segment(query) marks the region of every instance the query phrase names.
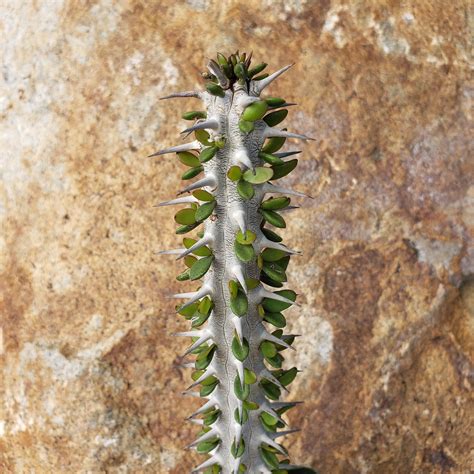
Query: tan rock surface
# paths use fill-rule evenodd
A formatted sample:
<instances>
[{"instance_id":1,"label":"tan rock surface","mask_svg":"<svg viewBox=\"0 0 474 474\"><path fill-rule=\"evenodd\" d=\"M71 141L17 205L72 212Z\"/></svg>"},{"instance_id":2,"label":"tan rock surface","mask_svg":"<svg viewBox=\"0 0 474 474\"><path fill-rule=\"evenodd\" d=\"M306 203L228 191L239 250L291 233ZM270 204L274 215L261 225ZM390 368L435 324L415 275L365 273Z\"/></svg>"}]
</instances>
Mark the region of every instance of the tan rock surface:
<instances>
[{"instance_id":1,"label":"tan rock surface","mask_svg":"<svg viewBox=\"0 0 474 474\"><path fill-rule=\"evenodd\" d=\"M191 379L186 371L175 367L186 343L169 335L187 326L175 316L165 295L184 286L173 279L180 265L154 256L154 250L176 247L172 209L155 209L151 205L176 194L181 170L171 156L147 160L148 153L178 141L181 112L193 108L193 100L158 102L164 93L199 87L201 66L217 51L253 50L256 60L266 60L272 70L295 60L296 64L269 92L300 103L289 112L288 127L318 139L305 147L298 169L286 182L315 196L288 219L287 241L306 254L290 266L290 286L301 294L302 307L288 314L292 331L301 333L293 359L304 371L294 384L290 397L306 401L289 419L304 430L286 441L294 460L318 468L321 473L467 473L474 468L472 377L474 299L472 229L472 130L469 81L468 1L232 1L190 0L185 2L93 1L46 0L38 2L4 2L0 7L1 76L0 81L0 164L1 168L0 303L0 473L185 473L199 458L183 449L196 431L182 421L197 403L179 395Z\"/></svg>"}]
</instances>

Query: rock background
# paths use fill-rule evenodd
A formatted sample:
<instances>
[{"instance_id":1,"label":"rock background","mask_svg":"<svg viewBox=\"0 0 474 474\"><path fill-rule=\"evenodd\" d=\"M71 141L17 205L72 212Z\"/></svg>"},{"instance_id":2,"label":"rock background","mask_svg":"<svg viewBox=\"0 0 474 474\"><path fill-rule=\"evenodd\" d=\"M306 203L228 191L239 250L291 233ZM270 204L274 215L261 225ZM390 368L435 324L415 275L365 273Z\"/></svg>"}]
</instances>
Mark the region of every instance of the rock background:
<instances>
[{"instance_id":1,"label":"rock background","mask_svg":"<svg viewBox=\"0 0 474 474\"><path fill-rule=\"evenodd\" d=\"M173 303L164 296L184 287L173 279L181 267L170 259L156 257L155 250L176 247L172 209L151 206L176 194L181 170L172 156L146 159L152 151L178 142L181 111L192 109L196 99L157 101L168 92L201 87L200 70L215 51L253 50L255 60L268 62L272 71L294 60L297 64L267 92L298 102L287 119L289 129L307 133L318 140L305 145L299 168L286 181L315 196L292 214L285 238L306 255L290 265L290 286L301 294L302 308L289 311L291 330L300 334L293 359L304 371L292 386L291 399L307 400L289 419L303 431L285 441L295 461L316 467L323 473L467 473L474 468L472 377L474 296L472 230L473 217L471 87L468 81L469 25L468 0L435 1L224 1L199 0L151 2L118 0L17 2L6 0L0 6L0 163L1 167L0 304L0 473L184 473L199 460L184 449L196 430L182 421L199 403L179 395L190 381L189 373L175 366L187 343L169 335L187 326L173 314Z\"/></svg>"}]
</instances>

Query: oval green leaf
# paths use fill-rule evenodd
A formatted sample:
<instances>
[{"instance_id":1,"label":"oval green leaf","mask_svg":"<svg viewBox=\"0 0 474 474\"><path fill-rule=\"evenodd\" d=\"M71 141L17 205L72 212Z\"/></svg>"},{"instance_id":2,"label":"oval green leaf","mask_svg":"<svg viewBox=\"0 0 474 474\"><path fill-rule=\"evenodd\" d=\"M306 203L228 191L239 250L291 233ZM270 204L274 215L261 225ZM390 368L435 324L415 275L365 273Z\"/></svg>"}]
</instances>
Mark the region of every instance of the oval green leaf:
<instances>
[{"instance_id":1,"label":"oval green leaf","mask_svg":"<svg viewBox=\"0 0 474 474\"><path fill-rule=\"evenodd\" d=\"M266 112L268 108L268 104L262 100L254 102L245 108L242 114L241 119L247 121L253 122L257 120L262 119Z\"/></svg>"},{"instance_id":2,"label":"oval green leaf","mask_svg":"<svg viewBox=\"0 0 474 474\"><path fill-rule=\"evenodd\" d=\"M180 224L185 225L190 225L195 224L196 221L195 216L196 211L195 210L190 208L185 208L187 209L182 209L177 212L174 217L175 221Z\"/></svg>"},{"instance_id":3,"label":"oval green leaf","mask_svg":"<svg viewBox=\"0 0 474 474\"><path fill-rule=\"evenodd\" d=\"M277 210L282 209L286 207L290 204L291 200L289 197L283 196L281 197L273 198L273 197L267 200L262 202L260 207L263 209L268 210Z\"/></svg>"},{"instance_id":4,"label":"oval green leaf","mask_svg":"<svg viewBox=\"0 0 474 474\"><path fill-rule=\"evenodd\" d=\"M280 165L275 165L271 167L274 171L273 175L272 180L275 180L283 177L287 175L296 168L298 161L298 159L295 159L287 161Z\"/></svg>"},{"instance_id":5,"label":"oval green leaf","mask_svg":"<svg viewBox=\"0 0 474 474\"><path fill-rule=\"evenodd\" d=\"M195 214L195 218L197 222L201 222L208 218L211 215L215 208L217 203L214 199L213 201L207 202L203 204L197 209Z\"/></svg>"},{"instance_id":6,"label":"oval green leaf","mask_svg":"<svg viewBox=\"0 0 474 474\"><path fill-rule=\"evenodd\" d=\"M252 184L261 184L266 182L272 179L273 173L272 168L264 167L257 167L254 171L249 169L244 172L243 177L244 180Z\"/></svg>"},{"instance_id":7,"label":"oval green leaf","mask_svg":"<svg viewBox=\"0 0 474 474\"><path fill-rule=\"evenodd\" d=\"M240 260L247 263L251 261L251 260L255 258L255 251L252 246L253 245L244 245L240 243L236 240L234 243L234 251L239 260Z\"/></svg>"},{"instance_id":8,"label":"oval green leaf","mask_svg":"<svg viewBox=\"0 0 474 474\"><path fill-rule=\"evenodd\" d=\"M254 242L256 238L256 234L253 232L249 230L246 231L245 235L239 230L236 235L236 239L240 244L245 245L250 245Z\"/></svg>"},{"instance_id":9,"label":"oval green leaf","mask_svg":"<svg viewBox=\"0 0 474 474\"><path fill-rule=\"evenodd\" d=\"M240 180L237 185L237 190L239 194L242 198L246 200L251 199L254 195L255 192L253 187L252 184L244 180Z\"/></svg>"},{"instance_id":10,"label":"oval green leaf","mask_svg":"<svg viewBox=\"0 0 474 474\"><path fill-rule=\"evenodd\" d=\"M227 176L230 180L235 182L239 180L242 176L242 172L240 167L238 166L233 166L228 170L227 175Z\"/></svg>"},{"instance_id":11,"label":"oval green leaf","mask_svg":"<svg viewBox=\"0 0 474 474\"><path fill-rule=\"evenodd\" d=\"M190 279L192 280L196 280L204 276L209 269L211 265L213 260L213 256L207 256L209 257L204 257L196 261L190 270Z\"/></svg>"},{"instance_id":12,"label":"oval green leaf","mask_svg":"<svg viewBox=\"0 0 474 474\"><path fill-rule=\"evenodd\" d=\"M234 336L232 343L232 351L234 355L238 360L242 362L248 357L249 351L249 346L248 342L244 337L242 344L239 341L238 337Z\"/></svg>"},{"instance_id":13,"label":"oval green leaf","mask_svg":"<svg viewBox=\"0 0 474 474\"><path fill-rule=\"evenodd\" d=\"M202 189L197 189L199 190L196 190L192 193L194 197L201 201L211 201L215 199L213 195L207 191L206 191Z\"/></svg>"},{"instance_id":14,"label":"oval green leaf","mask_svg":"<svg viewBox=\"0 0 474 474\"><path fill-rule=\"evenodd\" d=\"M267 123L267 125L272 127L277 125L283 121L287 116L288 114L288 110L286 109L282 109L270 113L264 117L263 116L263 120Z\"/></svg>"},{"instance_id":15,"label":"oval green leaf","mask_svg":"<svg viewBox=\"0 0 474 474\"><path fill-rule=\"evenodd\" d=\"M180 161L187 166L192 167L198 167L200 166L200 162L197 156L190 152L186 151L182 152L179 152L178 155Z\"/></svg>"}]
</instances>

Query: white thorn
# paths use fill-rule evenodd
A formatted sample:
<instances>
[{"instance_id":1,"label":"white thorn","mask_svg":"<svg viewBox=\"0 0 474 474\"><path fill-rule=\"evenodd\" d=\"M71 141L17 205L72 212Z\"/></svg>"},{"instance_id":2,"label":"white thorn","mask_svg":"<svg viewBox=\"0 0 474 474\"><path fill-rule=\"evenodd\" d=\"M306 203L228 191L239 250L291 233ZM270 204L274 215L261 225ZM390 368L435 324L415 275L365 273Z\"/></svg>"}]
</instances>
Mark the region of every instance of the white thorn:
<instances>
[{"instance_id":1,"label":"white thorn","mask_svg":"<svg viewBox=\"0 0 474 474\"><path fill-rule=\"evenodd\" d=\"M242 362L237 359L234 358L234 362L235 366L237 369L238 374L242 384L244 381L244 367Z\"/></svg>"},{"instance_id":2,"label":"white thorn","mask_svg":"<svg viewBox=\"0 0 474 474\"><path fill-rule=\"evenodd\" d=\"M201 98L201 93L197 91L183 91L185 92L180 92L172 93L166 96L160 98L160 100L163 100L173 98L183 98L188 97Z\"/></svg>"},{"instance_id":3,"label":"white thorn","mask_svg":"<svg viewBox=\"0 0 474 474\"><path fill-rule=\"evenodd\" d=\"M294 348L281 339L269 333L268 331L264 330L261 335L260 338L261 341L267 340L267 341L275 343L283 346L288 349L292 349L295 350Z\"/></svg>"},{"instance_id":4,"label":"white thorn","mask_svg":"<svg viewBox=\"0 0 474 474\"><path fill-rule=\"evenodd\" d=\"M280 389L285 391L289 393L289 390L279 382L279 381L268 369L264 368L259 374L260 376L265 378L279 387Z\"/></svg>"},{"instance_id":5,"label":"white thorn","mask_svg":"<svg viewBox=\"0 0 474 474\"><path fill-rule=\"evenodd\" d=\"M232 321L236 330L237 333L240 341L242 342L243 338L242 333L242 323L241 318L235 315L233 315Z\"/></svg>"},{"instance_id":6,"label":"white thorn","mask_svg":"<svg viewBox=\"0 0 474 474\"><path fill-rule=\"evenodd\" d=\"M280 250L285 252L291 255L300 255L302 252L295 250L289 248L283 244L276 242L272 241L267 238L262 234L258 241L254 246L256 251L260 251L264 248L270 248Z\"/></svg>"},{"instance_id":7,"label":"white thorn","mask_svg":"<svg viewBox=\"0 0 474 474\"><path fill-rule=\"evenodd\" d=\"M204 426L204 420L200 419L193 419L189 418L185 420L187 421L194 424L202 426L203 424Z\"/></svg>"},{"instance_id":8,"label":"white thorn","mask_svg":"<svg viewBox=\"0 0 474 474\"><path fill-rule=\"evenodd\" d=\"M184 391L180 393L184 396L188 396L192 397L201 398L200 392L198 391Z\"/></svg>"},{"instance_id":9,"label":"white thorn","mask_svg":"<svg viewBox=\"0 0 474 474\"><path fill-rule=\"evenodd\" d=\"M272 82L282 74L292 67L294 64L293 62L292 64L285 66L277 71L270 75L266 78L259 81L255 81L254 83L254 87L257 93L260 94L263 90L265 88Z\"/></svg>"},{"instance_id":10,"label":"white thorn","mask_svg":"<svg viewBox=\"0 0 474 474\"><path fill-rule=\"evenodd\" d=\"M262 134L264 138L273 137L278 137L295 138L305 140L315 140L315 139L302 134L300 134L289 132L285 130L281 130L277 128L268 126L263 130L263 134Z\"/></svg>"},{"instance_id":11,"label":"white thorn","mask_svg":"<svg viewBox=\"0 0 474 474\"><path fill-rule=\"evenodd\" d=\"M293 429L289 430L272 433L270 435L273 439L277 439L279 437L285 436L293 433L301 431L301 429Z\"/></svg>"},{"instance_id":12,"label":"white thorn","mask_svg":"<svg viewBox=\"0 0 474 474\"><path fill-rule=\"evenodd\" d=\"M217 405L217 401L215 399L211 398L203 405L191 415L187 418L194 418L194 417L199 415L211 408Z\"/></svg>"},{"instance_id":13,"label":"white thorn","mask_svg":"<svg viewBox=\"0 0 474 474\"><path fill-rule=\"evenodd\" d=\"M260 299L267 298L272 299L283 302L288 303L292 305L301 306L301 305L287 298L280 295L267 290L261 286L259 286L257 290L257 294L262 298Z\"/></svg>"},{"instance_id":14,"label":"white thorn","mask_svg":"<svg viewBox=\"0 0 474 474\"><path fill-rule=\"evenodd\" d=\"M183 250L177 258L177 260L178 260L186 256L204 246L205 246L213 241L213 237L209 235L204 237L197 241L197 242L187 249L183 249Z\"/></svg>"},{"instance_id":15,"label":"white thorn","mask_svg":"<svg viewBox=\"0 0 474 474\"><path fill-rule=\"evenodd\" d=\"M213 174L209 174L209 175L191 184L180 191L179 191L178 195L180 194L184 194L185 192L189 192L202 187L207 186L215 187L217 182L215 177Z\"/></svg>"},{"instance_id":16,"label":"white thorn","mask_svg":"<svg viewBox=\"0 0 474 474\"><path fill-rule=\"evenodd\" d=\"M178 309L178 312L184 309L203 297L211 294L211 288L205 285L195 292L181 293L171 295L171 298L178 299L182 298L186 299L187 298L191 298L187 302Z\"/></svg>"},{"instance_id":17,"label":"white thorn","mask_svg":"<svg viewBox=\"0 0 474 474\"><path fill-rule=\"evenodd\" d=\"M296 151L279 152L271 153L275 156L280 157L278 158L283 158L301 153L301 149Z\"/></svg>"},{"instance_id":18,"label":"white thorn","mask_svg":"<svg viewBox=\"0 0 474 474\"><path fill-rule=\"evenodd\" d=\"M238 163L240 163L247 167L254 170L254 166L251 161L245 148L240 148L235 151L234 156L234 161Z\"/></svg>"},{"instance_id":19,"label":"white thorn","mask_svg":"<svg viewBox=\"0 0 474 474\"><path fill-rule=\"evenodd\" d=\"M183 356L185 356L192 352L193 351L201 345L211 339L212 335L213 334L207 333L206 333L202 336L187 349Z\"/></svg>"},{"instance_id":20,"label":"white thorn","mask_svg":"<svg viewBox=\"0 0 474 474\"><path fill-rule=\"evenodd\" d=\"M182 131L181 134L188 133L192 132L196 130L209 129L217 130L219 126L219 122L215 119L213 118L209 118L211 119L203 120L205 121L198 122L192 126Z\"/></svg>"},{"instance_id":21,"label":"white thorn","mask_svg":"<svg viewBox=\"0 0 474 474\"><path fill-rule=\"evenodd\" d=\"M267 182L263 186L263 190L264 194L273 193L278 193L290 195L293 195L301 197L307 197L313 199L312 196L306 194L301 192L295 191L289 188L286 188L272 184Z\"/></svg>"},{"instance_id":22,"label":"white thorn","mask_svg":"<svg viewBox=\"0 0 474 474\"><path fill-rule=\"evenodd\" d=\"M152 207L159 207L172 205L179 204L190 203L194 203L198 202L198 199L191 195L192 196L186 196L167 201L162 202Z\"/></svg>"},{"instance_id":23,"label":"white thorn","mask_svg":"<svg viewBox=\"0 0 474 474\"><path fill-rule=\"evenodd\" d=\"M226 89L228 88L230 84L229 80L225 74L222 71L219 66L215 61L211 60L210 60L207 65L209 72L217 77L219 84L222 88Z\"/></svg>"},{"instance_id":24,"label":"white thorn","mask_svg":"<svg viewBox=\"0 0 474 474\"><path fill-rule=\"evenodd\" d=\"M194 331L188 331L173 333L173 336L178 337L200 337L204 334L203 330L198 330Z\"/></svg>"},{"instance_id":25,"label":"white thorn","mask_svg":"<svg viewBox=\"0 0 474 474\"><path fill-rule=\"evenodd\" d=\"M220 457L218 457L215 453L215 455L211 457L195 468L191 471L191 474L195 474L198 473L204 469L213 465L220 462L221 461Z\"/></svg>"},{"instance_id":26,"label":"white thorn","mask_svg":"<svg viewBox=\"0 0 474 474\"><path fill-rule=\"evenodd\" d=\"M246 224L245 218L245 214L243 211L239 210L235 210L229 215L232 219L237 225L243 234L245 234L247 229Z\"/></svg>"},{"instance_id":27,"label":"white thorn","mask_svg":"<svg viewBox=\"0 0 474 474\"><path fill-rule=\"evenodd\" d=\"M191 142L167 148L154 153L148 156L148 157L152 157L165 154L172 153L176 153L180 152L185 151L200 149L200 142L196 140Z\"/></svg>"},{"instance_id":28,"label":"white thorn","mask_svg":"<svg viewBox=\"0 0 474 474\"><path fill-rule=\"evenodd\" d=\"M210 439L219 434L217 430L218 429L213 428L212 429L201 436L193 442L188 445L187 447L190 448L197 445L198 444L203 441Z\"/></svg>"},{"instance_id":29,"label":"white thorn","mask_svg":"<svg viewBox=\"0 0 474 474\"><path fill-rule=\"evenodd\" d=\"M277 443L268 436L267 434L263 433L260 437L260 441L265 443L271 446L276 449L279 453L285 455L286 457L288 453Z\"/></svg>"},{"instance_id":30,"label":"white thorn","mask_svg":"<svg viewBox=\"0 0 474 474\"><path fill-rule=\"evenodd\" d=\"M209 370L209 367L199 378L190 385L187 389L188 390L198 385L199 384L208 377L212 375L216 375L215 369Z\"/></svg>"},{"instance_id":31,"label":"white thorn","mask_svg":"<svg viewBox=\"0 0 474 474\"><path fill-rule=\"evenodd\" d=\"M240 442L242 433L242 425L241 425L238 423L234 423L236 445ZM240 411L240 408L239 409Z\"/></svg>"},{"instance_id":32,"label":"white thorn","mask_svg":"<svg viewBox=\"0 0 474 474\"><path fill-rule=\"evenodd\" d=\"M155 253L155 254L160 255L173 255L180 254L184 249L171 249L169 250L164 250L156 252Z\"/></svg>"},{"instance_id":33,"label":"white thorn","mask_svg":"<svg viewBox=\"0 0 474 474\"><path fill-rule=\"evenodd\" d=\"M243 270L241 265L237 264L238 265L233 266L231 270L231 273L235 276L242 287L246 295L248 292L247 286L246 284L244 275Z\"/></svg>"}]
</instances>

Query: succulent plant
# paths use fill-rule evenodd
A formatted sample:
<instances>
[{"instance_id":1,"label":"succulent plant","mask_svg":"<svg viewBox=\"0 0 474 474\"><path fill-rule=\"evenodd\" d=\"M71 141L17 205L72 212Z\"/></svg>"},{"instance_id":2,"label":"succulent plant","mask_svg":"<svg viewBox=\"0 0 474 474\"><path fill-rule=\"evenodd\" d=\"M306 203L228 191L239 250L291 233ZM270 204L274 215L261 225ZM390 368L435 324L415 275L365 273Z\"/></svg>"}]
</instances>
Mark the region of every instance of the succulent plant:
<instances>
[{"instance_id":1,"label":"succulent plant","mask_svg":"<svg viewBox=\"0 0 474 474\"><path fill-rule=\"evenodd\" d=\"M198 289L172 296L186 301L175 309L191 324L191 330L176 335L193 338L184 356L195 355L194 362L185 362L184 367L193 368L191 385L186 393L204 398L206 402L188 419L201 426L202 432L190 447L210 456L193 471L209 474L268 473L276 474L314 472L310 469L291 465L287 451L277 440L291 432L281 415L300 402L278 401L281 395L293 381L298 371L296 367L283 368L283 352L291 348L296 335L285 334L286 319L282 312L296 303L296 292L283 288L287 280L286 271L291 255L300 253L281 243L282 238L273 230L287 227L283 214L292 209L291 196L306 197L304 193L285 188L275 183L293 170L299 160L290 157L300 151L280 151L287 138L310 140L307 136L276 127L287 117L287 107L295 105L277 97L260 97L265 88L292 66L286 66L270 75L261 73L268 66L264 63L251 67L251 56L237 52L227 57L220 53L207 66L205 90L174 93L163 98L195 97L202 100L206 110L184 112L182 117L195 123L181 132L187 136L194 132L193 141L162 150L149 156L176 153L179 161L188 168L182 175L183 180L201 177L183 188L177 195L185 195L159 205L186 205L174 215L178 226L176 233L182 235L197 231L196 237L183 237L183 249L162 251L182 259L186 268L176 277L180 281L202 281Z\"/></svg>"}]
</instances>

